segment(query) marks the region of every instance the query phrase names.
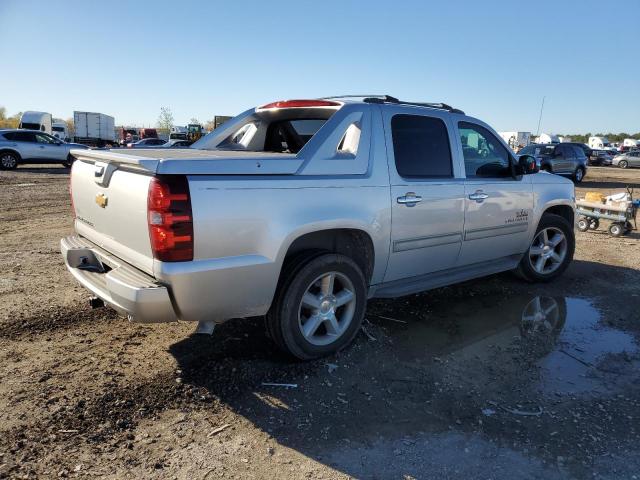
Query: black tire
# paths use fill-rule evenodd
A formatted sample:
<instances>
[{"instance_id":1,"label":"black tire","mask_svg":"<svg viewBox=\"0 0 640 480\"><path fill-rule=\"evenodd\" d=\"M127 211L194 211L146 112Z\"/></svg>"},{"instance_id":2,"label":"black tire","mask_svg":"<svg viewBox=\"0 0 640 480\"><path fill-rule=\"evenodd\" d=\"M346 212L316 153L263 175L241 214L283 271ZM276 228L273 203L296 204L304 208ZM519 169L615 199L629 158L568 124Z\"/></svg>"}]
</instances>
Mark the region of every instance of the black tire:
<instances>
[{"instance_id":1,"label":"black tire","mask_svg":"<svg viewBox=\"0 0 640 480\"><path fill-rule=\"evenodd\" d=\"M628 166L628 162L625 160L621 160L620 162L619 160L618 166L619 168L626 169Z\"/></svg>"},{"instance_id":2,"label":"black tire","mask_svg":"<svg viewBox=\"0 0 640 480\"><path fill-rule=\"evenodd\" d=\"M590 227L590 223L588 219L585 217L581 217L578 221L577 226L578 230L582 232L584 232L588 231Z\"/></svg>"},{"instance_id":3,"label":"black tire","mask_svg":"<svg viewBox=\"0 0 640 480\"><path fill-rule=\"evenodd\" d=\"M0 153L0 169L5 170L12 170L17 168L20 158L16 153L10 152L5 151L5 152Z\"/></svg>"},{"instance_id":4,"label":"black tire","mask_svg":"<svg viewBox=\"0 0 640 480\"><path fill-rule=\"evenodd\" d=\"M614 237L618 237L622 236L625 232L625 228L623 224L622 223L614 222L615 223L611 223L608 229L610 235Z\"/></svg>"},{"instance_id":5,"label":"black tire","mask_svg":"<svg viewBox=\"0 0 640 480\"><path fill-rule=\"evenodd\" d=\"M76 158L71 155L68 155L67 160L61 164L66 168L71 168L75 159Z\"/></svg>"},{"instance_id":6,"label":"black tire","mask_svg":"<svg viewBox=\"0 0 640 480\"><path fill-rule=\"evenodd\" d=\"M573 179L574 183L581 183L584 178L585 173L585 169L582 167L577 167L573 175Z\"/></svg>"},{"instance_id":7,"label":"black tire","mask_svg":"<svg viewBox=\"0 0 640 480\"><path fill-rule=\"evenodd\" d=\"M283 270L272 305L266 317L266 321L269 334L280 349L300 360L308 360L333 354L349 345L360 329L366 308L367 296L367 282L362 271L352 259L343 255L315 251L288 262ZM345 330L328 345L316 345L307 340L301 331L299 315L303 296L316 279L331 272L335 272L346 277L351 283L354 291L355 305L352 317Z\"/></svg>"},{"instance_id":8,"label":"black tire","mask_svg":"<svg viewBox=\"0 0 640 480\"><path fill-rule=\"evenodd\" d=\"M539 223L531 245L522 258L515 272L522 278L529 282L548 282L554 279L563 273L572 261L575 249L575 235L572 227L566 219L558 215L549 213L544 213ZM549 273L538 273L532 264L531 257L531 250L533 243L536 239L541 231L550 228L560 230L564 235L566 242L566 251L563 259L555 270Z\"/></svg>"},{"instance_id":9,"label":"black tire","mask_svg":"<svg viewBox=\"0 0 640 480\"><path fill-rule=\"evenodd\" d=\"M593 230L597 230L599 227L599 219L595 218L596 219L591 219L589 223L589 229Z\"/></svg>"}]
</instances>

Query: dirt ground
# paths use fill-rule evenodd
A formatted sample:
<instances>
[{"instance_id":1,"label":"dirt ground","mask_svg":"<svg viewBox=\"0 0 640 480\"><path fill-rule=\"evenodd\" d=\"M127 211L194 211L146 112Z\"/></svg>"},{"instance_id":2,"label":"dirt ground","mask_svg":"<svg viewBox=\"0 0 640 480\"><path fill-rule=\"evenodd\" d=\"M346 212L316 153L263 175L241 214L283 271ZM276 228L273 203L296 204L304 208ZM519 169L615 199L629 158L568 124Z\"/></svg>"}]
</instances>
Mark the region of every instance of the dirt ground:
<instances>
[{"instance_id":1,"label":"dirt ground","mask_svg":"<svg viewBox=\"0 0 640 480\"><path fill-rule=\"evenodd\" d=\"M370 302L363 330L352 347L333 357L309 363L294 363L280 354L265 335L261 319L234 321L219 327L212 337L192 335L194 324L136 325L106 309L90 310L86 293L66 272L59 251L59 239L72 232L67 170L55 165L0 173L0 478L161 478L194 479L229 478L417 479L478 478L640 478L640 233L613 239L603 230L577 234L576 259L562 278L549 285L530 285L504 274L397 300ZM599 190L609 194L634 184L640 196L640 171L593 167L578 191ZM534 313L546 311L543 323Z\"/></svg>"}]
</instances>

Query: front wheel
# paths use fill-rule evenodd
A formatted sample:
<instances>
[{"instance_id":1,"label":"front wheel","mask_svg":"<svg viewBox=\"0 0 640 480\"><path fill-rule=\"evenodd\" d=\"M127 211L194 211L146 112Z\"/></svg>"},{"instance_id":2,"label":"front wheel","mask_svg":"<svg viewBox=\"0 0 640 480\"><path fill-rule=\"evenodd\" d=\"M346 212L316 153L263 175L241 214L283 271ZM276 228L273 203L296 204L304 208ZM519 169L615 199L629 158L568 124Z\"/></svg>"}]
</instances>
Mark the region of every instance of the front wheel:
<instances>
[{"instance_id":1,"label":"front wheel","mask_svg":"<svg viewBox=\"0 0 640 480\"><path fill-rule=\"evenodd\" d=\"M577 226L578 230L582 232L584 232L588 231L590 227L589 220L585 217L581 217L578 221Z\"/></svg>"},{"instance_id":2,"label":"front wheel","mask_svg":"<svg viewBox=\"0 0 640 480\"><path fill-rule=\"evenodd\" d=\"M68 155L67 160L61 163L66 168L71 168L72 165L75 159L72 155Z\"/></svg>"},{"instance_id":3,"label":"front wheel","mask_svg":"<svg viewBox=\"0 0 640 480\"><path fill-rule=\"evenodd\" d=\"M320 254L301 259L285 268L273 304L267 315L267 326L271 337L282 350L301 360L308 360L333 354L348 345L358 332L364 316L367 298L367 286L364 274L355 262L346 256L337 254Z\"/></svg>"},{"instance_id":4,"label":"front wheel","mask_svg":"<svg viewBox=\"0 0 640 480\"><path fill-rule=\"evenodd\" d=\"M626 169L628 166L628 162L625 160L621 160L618 164L619 168Z\"/></svg>"},{"instance_id":5,"label":"front wheel","mask_svg":"<svg viewBox=\"0 0 640 480\"><path fill-rule=\"evenodd\" d=\"M573 258L575 247L575 238L573 229L563 217L553 214L543 214L530 247L521 260L516 272L526 280L532 282L547 282L554 279L564 272Z\"/></svg>"},{"instance_id":6,"label":"front wheel","mask_svg":"<svg viewBox=\"0 0 640 480\"><path fill-rule=\"evenodd\" d=\"M582 167L578 167L575 171L573 177L575 183L579 183L583 180L584 176L584 170Z\"/></svg>"}]
</instances>

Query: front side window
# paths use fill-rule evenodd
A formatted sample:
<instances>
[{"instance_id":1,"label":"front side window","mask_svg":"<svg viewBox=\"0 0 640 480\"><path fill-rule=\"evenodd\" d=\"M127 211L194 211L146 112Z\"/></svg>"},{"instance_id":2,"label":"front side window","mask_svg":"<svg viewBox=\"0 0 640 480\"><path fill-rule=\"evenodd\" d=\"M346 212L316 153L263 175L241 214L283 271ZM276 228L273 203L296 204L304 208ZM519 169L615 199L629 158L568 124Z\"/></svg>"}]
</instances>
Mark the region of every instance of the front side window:
<instances>
[{"instance_id":1,"label":"front side window","mask_svg":"<svg viewBox=\"0 0 640 480\"><path fill-rule=\"evenodd\" d=\"M395 163L398 174L403 177L414 178L430 178L453 177L451 150L446 126L440 118L417 115L397 114L392 118L391 123Z\"/></svg>"},{"instance_id":2,"label":"front side window","mask_svg":"<svg viewBox=\"0 0 640 480\"><path fill-rule=\"evenodd\" d=\"M47 144L51 144L55 143L55 140L51 137L45 134L35 133L37 143Z\"/></svg>"},{"instance_id":3,"label":"front side window","mask_svg":"<svg viewBox=\"0 0 640 480\"><path fill-rule=\"evenodd\" d=\"M510 156L507 150L490 131L481 126L467 122L459 122L458 126L465 164L466 177L507 177L511 176Z\"/></svg>"}]
</instances>

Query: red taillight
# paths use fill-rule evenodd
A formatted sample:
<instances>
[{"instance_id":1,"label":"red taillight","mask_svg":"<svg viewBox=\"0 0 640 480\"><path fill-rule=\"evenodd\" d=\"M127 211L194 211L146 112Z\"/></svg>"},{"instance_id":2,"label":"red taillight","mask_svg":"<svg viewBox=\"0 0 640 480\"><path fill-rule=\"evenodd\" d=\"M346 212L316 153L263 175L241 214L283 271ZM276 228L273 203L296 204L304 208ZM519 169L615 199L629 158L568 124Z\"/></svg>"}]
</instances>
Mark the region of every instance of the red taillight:
<instances>
[{"instance_id":1,"label":"red taillight","mask_svg":"<svg viewBox=\"0 0 640 480\"><path fill-rule=\"evenodd\" d=\"M164 176L152 178L148 193L148 222L151 245L154 257L162 261L189 261L193 259L193 221L188 182L186 176Z\"/></svg>"},{"instance_id":2,"label":"red taillight","mask_svg":"<svg viewBox=\"0 0 640 480\"><path fill-rule=\"evenodd\" d=\"M285 101L279 101L267 104L260 107L257 109L287 108L295 108L318 107L338 107L342 105L342 103L333 101L323 100L287 100Z\"/></svg>"}]
</instances>

